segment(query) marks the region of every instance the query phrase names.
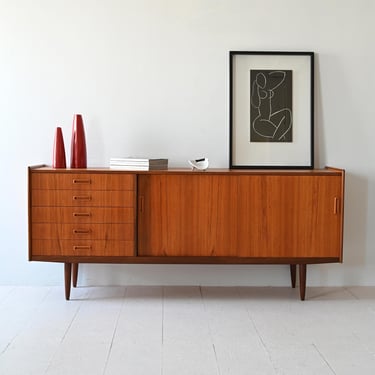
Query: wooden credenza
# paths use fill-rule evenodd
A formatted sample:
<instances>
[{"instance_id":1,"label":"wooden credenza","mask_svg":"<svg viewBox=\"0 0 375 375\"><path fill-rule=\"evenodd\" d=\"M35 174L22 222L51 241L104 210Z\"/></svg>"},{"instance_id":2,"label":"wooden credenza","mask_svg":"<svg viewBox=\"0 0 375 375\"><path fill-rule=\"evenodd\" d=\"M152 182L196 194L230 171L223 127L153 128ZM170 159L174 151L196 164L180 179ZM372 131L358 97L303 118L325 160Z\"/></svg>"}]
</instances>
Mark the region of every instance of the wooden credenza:
<instances>
[{"instance_id":1,"label":"wooden credenza","mask_svg":"<svg viewBox=\"0 0 375 375\"><path fill-rule=\"evenodd\" d=\"M200 172L185 169L162 171L121 171L109 169L53 169L45 166L29 167L29 260L36 261L63 262L65 271L65 298L70 299L71 282L76 287L79 263L174 263L199 264L290 264L292 286L295 287L297 265L299 265L300 298L305 299L306 264L342 262L343 233L344 185L344 170L330 168L315 170L212 170Z\"/></svg>"}]
</instances>

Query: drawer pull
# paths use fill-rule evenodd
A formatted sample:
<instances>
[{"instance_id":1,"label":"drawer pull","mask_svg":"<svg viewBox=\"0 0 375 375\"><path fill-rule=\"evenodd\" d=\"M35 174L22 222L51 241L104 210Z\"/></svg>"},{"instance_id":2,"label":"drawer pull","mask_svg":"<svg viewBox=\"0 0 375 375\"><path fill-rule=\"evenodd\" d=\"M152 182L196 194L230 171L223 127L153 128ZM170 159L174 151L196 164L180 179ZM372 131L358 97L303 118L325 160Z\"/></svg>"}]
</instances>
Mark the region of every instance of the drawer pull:
<instances>
[{"instance_id":1,"label":"drawer pull","mask_svg":"<svg viewBox=\"0 0 375 375\"><path fill-rule=\"evenodd\" d=\"M91 233L91 230L89 229L73 229L73 233L76 234L87 234Z\"/></svg>"},{"instance_id":2,"label":"drawer pull","mask_svg":"<svg viewBox=\"0 0 375 375\"><path fill-rule=\"evenodd\" d=\"M91 184L91 180L89 179L73 179L73 184Z\"/></svg>"},{"instance_id":3,"label":"drawer pull","mask_svg":"<svg viewBox=\"0 0 375 375\"><path fill-rule=\"evenodd\" d=\"M73 196L73 200L91 200L91 196Z\"/></svg>"},{"instance_id":4,"label":"drawer pull","mask_svg":"<svg viewBox=\"0 0 375 375\"><path fill-rule=\"evenodd\" d=\"M91 213L73 213L73 217L90 217L91 215Z\"/></svg>"},{"instance_id":5,"label":"drawer pull","mask_svg":"<svg viewBox=\"0 0 375 375\"><path fill-rule=\"evenodd\" d=\"M142 213L144 212L144 196L140 196L139 199L139 212Z\"/></svg>"},{"instance_id":6,"label":"drawer pull","mask_svg":"<svg viewBox=\"0 0 375 375\"><path fill-rule=\"evenodd\" d=\"M334 203L333 212L336 216L339 212L340 208L339 199L338 197L334 197Z\"/></svg>"},{"instance_id":7,"label":"drawer pull","mask_svg":"<svg viewBox=\"0 0 375 375\"><path fill-rule=\"evenodd\" d=\"M73 250L75 251L80 250L91 250L91 246L73 246Z\"/></svg>"}]
</instances>

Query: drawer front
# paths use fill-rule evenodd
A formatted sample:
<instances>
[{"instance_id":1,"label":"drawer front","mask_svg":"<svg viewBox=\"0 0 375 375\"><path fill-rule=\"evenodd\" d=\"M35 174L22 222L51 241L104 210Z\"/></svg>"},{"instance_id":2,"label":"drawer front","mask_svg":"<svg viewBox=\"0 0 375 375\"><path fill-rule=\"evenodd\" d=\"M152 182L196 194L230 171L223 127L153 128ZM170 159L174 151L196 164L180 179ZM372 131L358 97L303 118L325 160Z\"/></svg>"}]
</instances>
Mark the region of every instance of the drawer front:
<instances>
[{"instance_id":1,"label":"drawer front","mask_svg":"<svg viewBox=\"0 0 375 375\"><path fill-rule=\"evenodd\" d=\"M111 208L85 207L59 207L37 206L32 208L32 222L35 223L135 223L135 217L134 208L131 207L127 208L121 208L115 207Z\"/></svg>"},{"instance_id":2,"label":"drawer front","mask_svg":"<svg viewBox=\"0 0 375 375\"><path fill-rule=\"evenodd\" d=\"M132 191L99 191L91 190L87 191L73 190L41 190L32 190L32 206L62 206L85 207L134 207L135 193Z\"/></svg>"},{"instance_id":3,"label":"drawer front","mask_svg":"<svg viewBox=\"0 0 375 375\"><path fill-rule=\"evenodd\" d=\"M111 240L130 241L134 241L134 224L54 224L50 223L36 224L32 224L32 238L36 240L42 239L46 240L50 239L69 240L83 239L98 240Z\"/></svg>"},{"instance_id":4,"label":"drawer front","mask_svg":"<svg viewBox=\"0 0 375 375\"><path fill-rule=\"evenodd\" d=\"M103 256L101 257L110 256L134 256L135 246L134 241L90 240L57 240L59 239L51 240L42 240L32 239L32 252L33 256Z\"/></svg>"},{"instance_id":5,"label":"drawer front","mask_svg":"<svg viewBox=\"0 0 375 375\"><path fill-rule=\"evenodd\" d=\"M32 189L36 189L55 190L59 189L66 190L64 189L81 190L135 190L135 175L129 174L117 174L95 173L60 173L56 172L50 173L38 173L36 172L32 174L31 181Z\"/></svg>"}]
</instances>

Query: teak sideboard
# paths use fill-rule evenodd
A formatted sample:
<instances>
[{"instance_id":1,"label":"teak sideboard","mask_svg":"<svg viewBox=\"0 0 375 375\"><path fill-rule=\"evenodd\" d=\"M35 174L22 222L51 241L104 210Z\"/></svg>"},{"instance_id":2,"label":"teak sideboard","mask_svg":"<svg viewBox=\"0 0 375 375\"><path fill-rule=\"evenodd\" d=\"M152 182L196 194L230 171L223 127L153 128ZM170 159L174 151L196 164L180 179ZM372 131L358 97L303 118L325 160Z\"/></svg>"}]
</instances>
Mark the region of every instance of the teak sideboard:
<instances>
[{"instance_id":1,"label":"teak sideboard","mask_svg":"<svg viewBox=\"0 0 375 375\"><path fill-rule=\"evenodd\" d=\"M71 282L76 287L79 263L240 264L289 264L292 287L296 285L297 264L299 268L300 299L305 298L307 264L342 262L343 235L344 187L345 172L340 169L330 168L310 170L240 170L212 169L202 172L185 169L172 169L160 171L124 171L105 168L71 169L55 169L45 166L37 166L28 168L29 198L29 261L64 262L65 288L65 298L70 299Z\"/></svg>"}]
</instances>

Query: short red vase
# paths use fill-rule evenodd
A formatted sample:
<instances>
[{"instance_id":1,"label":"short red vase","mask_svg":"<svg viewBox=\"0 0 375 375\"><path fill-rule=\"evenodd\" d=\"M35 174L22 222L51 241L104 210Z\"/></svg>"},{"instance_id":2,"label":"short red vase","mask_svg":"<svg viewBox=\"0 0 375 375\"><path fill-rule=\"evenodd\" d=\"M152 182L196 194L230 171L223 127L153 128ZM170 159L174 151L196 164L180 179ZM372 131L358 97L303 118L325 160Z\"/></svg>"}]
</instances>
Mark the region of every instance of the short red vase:
<instances>
[{"instance_id":1,"label":"short red vase","mask_svg":"<svg viewBox=\"0 0 375 375\"><path fill-rule=\"evenodd\" d=\"M70 168L87 168L87 155L85 135L84 127L83 122L82 115L78 114L74 115L73 124L71 144L71 159Z\"/></svg>"},{"instance_id":2,"label":"short red vase","mask_svg":"<svg viewBox=\"0 0 375 375\"><path fill-rule=\"evenodd\" d=\"M55 133L54 143L53 150L53 154L52 167L55 168L66 168L66 160L64 143L62 131L61 127L57 127Z\"/></svg>"}]
</instances>

